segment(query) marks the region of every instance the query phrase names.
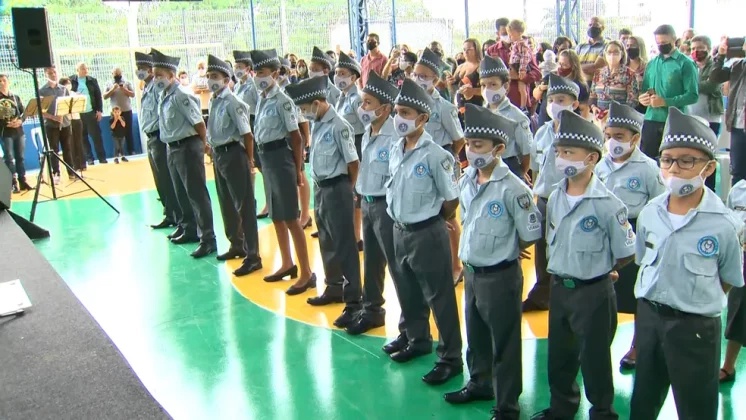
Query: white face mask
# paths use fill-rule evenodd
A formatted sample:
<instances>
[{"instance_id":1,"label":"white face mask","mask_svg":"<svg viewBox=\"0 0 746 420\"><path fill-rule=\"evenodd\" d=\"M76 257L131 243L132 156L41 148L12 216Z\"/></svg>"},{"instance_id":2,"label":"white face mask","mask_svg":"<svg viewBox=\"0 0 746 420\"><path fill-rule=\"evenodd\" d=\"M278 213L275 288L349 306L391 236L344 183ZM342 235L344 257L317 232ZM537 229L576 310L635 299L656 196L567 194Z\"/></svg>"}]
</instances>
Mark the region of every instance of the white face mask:
<instances>
[{"instance_id":1,"label":"white face mask","mask_svg":"<svg viewBox=\"0 0 746 420\"><path fill-rule=\"evenodd\" d=\"M691 179L684 179L673 176L666 178L663 177L663 172L660 173L666 188L672 196L681 197L688 196L704 186L704 179L702 176L703 169L698 175Z\"/></svg>"},{"instance_id":2,"label":"white face mask","mask_svg":"<svg viewBox=\"0 0 746 420\"><path fill-rule=\"evenodd\" d=\"M148 75L148 72L145 70L137 70L136 75L139 80L141 80L141 81L146 79Z\"/></svg>"},{"instance_id":3,"label":"white face mask","mask_svg":"<svg viewBox=\"0 0 746 420\"><path fill-rule=\"evenodd\" d=\"M335 75L334 80L335 85L341 90L345 90L346 89L352 85L352 77L347 77L339 76Z\"/></svg>"},{"instance_id":4,"label":"white face mask","mask_svg":"<svg viewBox=\"0 0 746 420\"><path fill-rule=\"evenodd\" d=\"M559 115L563 110L572 111L573 109L571 105L564 106L553 102L548 105L547 110L549 117L555 121L559 120Z\"/></svg>"},{"instance_id":5,"label":"white face mask","mask_svg":"<svg viewBox=\"0 0 746 420\"><path fill-rule=\"evenodd\" d=\"M244 70L236 69L234 72L234 74L237 79L241 79L246 76L246 72Z\"/></svg>"},{"instance_id":6,"label":"white face mask","mask_svg":"<svg viewBox=\"0 0 746 420\"><path fill-rule=\"evenodd\" d=\"M476 169L481 169L486 167L496 160L496 157L492 154L496 148L493 148L490 152L486 153L480 153L472 152L467 146L466 152L466 156L470 166Z\"/></svg>"},{"instance_id":7,"label":"white face mask","mask_svg":"<svg viewBox=\"0 0 746 420\"><path fill-rule=\"evenodd\" d=\"M417 130L416 120L409 120L402 117L397 114L394 119L394 123L398 134L401 136L406 136Z\"/></svg>"},{"instance_id":8,"label":"white face mask","mask_svg":"<svg viewBox=\"0 0 746 420\"><path fill-rule=\"evenodd\" d=\"M210 91L214 93L217 92L223 88L225 84L223 80L209 80L208 83L208 87Z\"/></svg>"},{"instance_id":9,"label":"white face mask","mask_svg":"<svg viewBox=\"0 0 746 420\"><path fill-rule=\"evenodd\" d=\"M302 112L303 117L307 119L308 120L312 120L312 121L317 119L318 110L318 106L314 105L313 105L310 111L304 112Z\"/></svg>"},{"instance_id":10,"label":"white face mask","mask_svg":"<svg viewBox=\"0 0 746 420\"><path fill-rule=\"evenodd\" d=\"M163 91L170 83L168 79L166 78L160 77L162 78L156 78L154 81L154 87L158 92Z\"/></svg>"},{"instance_id":11,"label":"white face mask","mask_svg":"<svg viewBox=\"0 0 746 420\"><path fill-rule=\"evenodd\" d=\"M500 38L501 41L505 43L510 43L510 39L509 35L501 35Z\"/></svg>"},{"instance_id":12,"label":"white face mask","mask_svg":"<svg viewBox=\"0 0 746 420\"><path fill-rule=\"evenodd\" d=\"M497 104L501 102L505 97L506 93L506 89L504 86L497 90L488 89L486 88L482 90L483 97L487 103L492 104Z\"/></svg>"},{"instance_id":13,"label":"white face mask","mask_svg":"<svg viewBox=\"0 0 746 420\"><path fill-rule=\"evenodd\" d=\"M357 110L358 115L361 121L364 125L368 125L375 121L379 116L376 111L381 108L374 110L364 110L361 105Z\"/></svg>"},{"instance_id":14,"label":"white face mask","mask_svg":"<svg viewBox=\"0 0 746 420\"><path fill-rule=\"evenodd\" d=\"M429 79L425 79L420 77L413 77L413 80L424 90L429 92L433 87L434 85L434 81Z\"/></svg>"},{"instance_id":15,"label":"white face mask","mask_svg":"<svg viewBox=\"0 0 746 420\"><path fill-rule=\"evenodd\" d=\"M274 81L275 80L271 77L273 76L266 76L262 77L256 76L254 78L255 83L258 89L265 90L269 88L273 85Z\"/></svg>"},{"instance_id":16,"label":"white face mask","mask_svg":"<svg viewBox=\"0 0 746 420\"><path fill-rule=\"evenodd\" d=\"M555 159L555 166L558 171L562 173L564 177L568 178L572 178L585 171L587 167L584 161L570 161L558 156Z\"/></svg>"},{"instance_id":17,"label":"white face mask","mask_svg":"<svg viewBox=\"0 0 746 420\"><path fill-rule=\"evenodd\" d=\"M614 158L620 158L624 156L630 152L633 148L632 143L627 141L627 143L618 141L612 138L608 139L607 148L610 155Z\"/></svg>"},{"instance_id":18,"label":"white face mask","mask_svg":"<svg viewBox=\"0 0 746 420\"><path fill-rule=\"evenodd\" d=\"M320 77L325 76L324 72L322 71L317 71L319 72L309 70L309 77L313 78L316 77Z\"/></svg>"},{"instance_id":19,"label":"white face mask","mask_svg":"<svg viewBox=\"0 0 746 420\"><path fill-rule=\"evenodd\" d=\"M399 69L404 70L408 69L411 65L411 63L407 61L403 60L399 60L398 64L399 68Z\"/></svg>"}]
</instances>

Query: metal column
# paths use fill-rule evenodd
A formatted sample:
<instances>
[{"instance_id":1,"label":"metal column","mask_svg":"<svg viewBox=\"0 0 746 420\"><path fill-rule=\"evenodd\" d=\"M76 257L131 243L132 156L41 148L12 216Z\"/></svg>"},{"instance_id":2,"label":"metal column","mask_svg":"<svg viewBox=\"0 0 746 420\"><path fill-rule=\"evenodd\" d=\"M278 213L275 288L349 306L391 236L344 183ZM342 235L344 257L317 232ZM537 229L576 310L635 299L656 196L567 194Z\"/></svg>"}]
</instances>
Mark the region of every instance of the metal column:
<instances>
[{"instance_id":1,"label":"metal column","mask_svg":"<svg viewBox=\"0 0 746 420\"><path fill-rule=\"evenodd\" d=\"M465 37L469 39L469 0L464 0L464 4L465 22Z\"/></svg>"},{"instance_id":2,"label":"metal column","mask_svg":"<svg viewBox=\"0 0 746 420\"><path fill-rule=\"evenodd\" d=\"M365 44L368 34L368 22L367 0L348 0L348 13L350 33L350 41L351 49L355 51L359 60L366 53Z\"/></svg>"},{"instance_id":3,"label":"metal column","mask_svg":"<svg viewBox=\"0 0 746 420\"><path fill-rule=\"evenodd\" d=\"M255 16L254 7L254 0L250 0L250 11L252 30L252 41L253 49L255 50L257 49L256 28Z\"/></svg>"},{"instance_id":4,"label":"metal column","mask_svg":"<svg viewBox=\"0 0 746 420\"><path fill-rule=\"evenodd\" d=\"M397 44L396 21L396 0L391 0L391 8L392 12L391 17L391 23L390 27L391 37L391 44L393 48Z\"/></svg>"},{"instance_id":5,"label":"metal column","mask_svg":"<svg viewBox=\"0 0 746 420\"><path fill-rule=\"evenodd\" d=\"M565 36L571 39L576 44L578 44L580 40L580 0L556 0L556 8L557 36Z\"/></svg>"},{"instance_id":6,"label":"metal column","mask_svg":"<svg viewBox=\"0 0 746 420\"><path fill-rule=\"evenodd\" d=\"M690 8L689 13L689 28L694 28L695 26L695 16L696 4L696 0L689 0L689 4Z\"/></svg>"}]
</instances>

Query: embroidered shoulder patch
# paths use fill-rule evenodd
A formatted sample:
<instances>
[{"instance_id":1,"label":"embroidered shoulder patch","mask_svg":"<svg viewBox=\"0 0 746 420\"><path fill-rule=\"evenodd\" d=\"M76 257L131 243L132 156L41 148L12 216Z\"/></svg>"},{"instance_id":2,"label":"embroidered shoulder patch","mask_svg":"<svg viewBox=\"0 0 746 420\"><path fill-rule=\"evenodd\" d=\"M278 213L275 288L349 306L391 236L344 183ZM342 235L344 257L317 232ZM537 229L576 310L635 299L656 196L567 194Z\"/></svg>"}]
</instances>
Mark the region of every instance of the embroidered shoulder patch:
<instances>
[{"instance_id":1,"label":"embroidered shoulder patch","mask_svg":"<svg viewBox=\"0 0 746 420\"><path fill-rule=\"evenodd\" d=\"M628 216L627 209L625 208L616 213L616 219L618 223L622 226L626 226L628 223Z\"/></svg>"},{"instance_id":2,"label":"embroidered shoulder patch","mask_svg":"<svg viewBox=\"0 0 746 420\"><path fill-rule=\"evenodd\" d=\"M441 166L442 166L444 170L449 172L453 170L453 167L450 159L445 159L441 162Z\"/></svg>"},{"instance_id":3,"label":"embroidered shoulder patch","mask_svg":"<svg viewBox=\"0 0 746 420\"><path fill-rule=\"evenodd\" d=\"M292 105L288 102L287 102L283 104L283 109L286 111L291 111L292 107Z\"/></svg>"},{"instance_id":4,"label":"embroidered shoulder patch","mask_svg":"<svg viewBox=\"0 0 746 420\"><path fill-rule=\"evenodd\" d=\"M523 194L517 197L517 202L519 207L525 210L529 210L531 203L531 198L530 194L526 193Z\"/></svg>"}]
</instances>

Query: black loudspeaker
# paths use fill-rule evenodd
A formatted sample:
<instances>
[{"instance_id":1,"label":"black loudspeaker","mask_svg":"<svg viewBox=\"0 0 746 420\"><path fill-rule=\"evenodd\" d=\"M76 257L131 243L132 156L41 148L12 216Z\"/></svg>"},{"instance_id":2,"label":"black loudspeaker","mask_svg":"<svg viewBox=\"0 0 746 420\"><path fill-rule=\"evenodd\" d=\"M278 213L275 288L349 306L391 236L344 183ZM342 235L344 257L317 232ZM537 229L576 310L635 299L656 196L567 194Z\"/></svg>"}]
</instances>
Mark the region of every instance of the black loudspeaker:
<instances>
[{"instance_id":1,"label":"black loudspeaker","mask_svg":"<svg viewBox=\"0 0 746 420\"><path fill-rule=\"evenodd\" d=\"M36 68L44 68L53 66L53 62L48 27L48 22L46 9L42 8L12 8L12 20L18 60L18 67L31 69Z\"/></svg>"},{"instance_id":2,"label":"black loudspeaker","mask_svg":"<svg viewBox=\"0 0 746 420\"><path fill-rule=\"evenodd\" d=\"M11 192L12 174L4 163L0 161L0 211L5 210L10 208L11 202Z\"/></svg>"}]
</instances>

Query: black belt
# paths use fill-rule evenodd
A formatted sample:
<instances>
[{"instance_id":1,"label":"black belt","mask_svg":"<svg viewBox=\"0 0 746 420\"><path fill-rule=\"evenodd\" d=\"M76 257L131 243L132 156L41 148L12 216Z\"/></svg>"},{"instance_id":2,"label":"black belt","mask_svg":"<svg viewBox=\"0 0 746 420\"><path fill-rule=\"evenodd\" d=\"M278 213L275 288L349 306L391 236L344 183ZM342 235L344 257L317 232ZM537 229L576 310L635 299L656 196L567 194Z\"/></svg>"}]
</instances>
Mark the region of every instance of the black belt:
<instances>
[{"instance_id":1,"label":"black belt","mask_svg":"<svg viewBox=\"0 0 746 420\"><path fill-rule=\"evenodd\" d=\"M478 274L490 274L498 272L506 269L511 267L516 264L517 264L517 260L513 259L515 260L504 261L492 266L484 267L479 267L473 266L467 263L463 263L465 268L468 272Z\"/></svg>"},{"instance_id":2,"label":"black belt","mask_svg":"<svg viewBox=\"0 0 746 420\"><path fill-rule=\"evenodd\" d=\"M259 151L263 152L267 152L277 150L284 148L287 148L288 143L285 139L276 140L264 143L257 143L257 147Z\"/></svg>"},{"instance_id":3,"label":"black belt","mask_svg":"<svg viewBox=\"0 0 746 420\"><path fill-rule=\"evenodd\" d=\"M567 277L554 276L555 283L563 286L568 289L573 289L588 286L602 281L608 279L608 273L603 275L586 280L579 279Z\"/></svg>"},{"instance_id":4,"label":"black belt","mask_svg":"<svg viewBox=\"0 0 746 420\"><path fill-rule=\"evenodd\" d=\"M363 195L362 198L365 202L372 203L378 201L384 201L386 198L386 196L369 196Z\"/></svg>"},{"instance_id":5,"label":"black belt","mask_svg":"<svg viewBox=\"0 0 746 420\"><path fill-rule=\"evenodd\" d=\"M686 317L704 317L703 315L695 314L682 311L674 308L668 305L663 304L646 299L642 298L641 300L647 304L652 310L660 315L670 317L677 317L681 318Z\"/></svg>"},{"instance_id":6,"label":"black belt","mask_svg":"<svg viewBox=\"0 0 746 420\"><path fill-rule=\"evenodd\" d=\"M317 187L325 188L326 187L330 187L335 185L343 181L348 181L349 179L348 175L344 174L335 177L317 181L314 181Z\"/></svg>"},{"instance_id":7,"label":"black belt","mask_svg":"<svg viewBox=\"0 0 746 420\"><path fill-rule=\"evenodd\" d=\"M236 141L232 141L224 145L216 146L213 149L219 152L226 152L233 147L241 145L241 143Z\"/></svg>"},{"instance_id":8,"label":"black belt","mask_svg":"<svg viewBox=\"0 0 746 420\"><path fill-rule=\"evenodd\" d=\"M195 135L191 136L178 140L167 143L169 147L178 147L180 146L188 141L195 139L199 139L199 136Z\"/></svg>"},{"instance_id":9,"label":"black belt","mask_svg":"<svg viewBox=\"0 0 746 420\"><path fill-rule=\"evenodd\" d=\"M420 222L412 223L403 223L395 222L394 224L398 229L411 232L421 230L430 226L434 224L440 220L442 220L442 217L438 215L439 216L434 216L430 218Z\"/></svg>"},{"instance_id":10,"label":"black belt","mask_svg":"<svg viewBox=\"0 0 746 420\"><path fill-rule=\"evenodd\" d=\"M156 130L150 133L145 133L148 138L156 138L159 136L160 132L159 130Z\"/></svg>"}]
</instances>

